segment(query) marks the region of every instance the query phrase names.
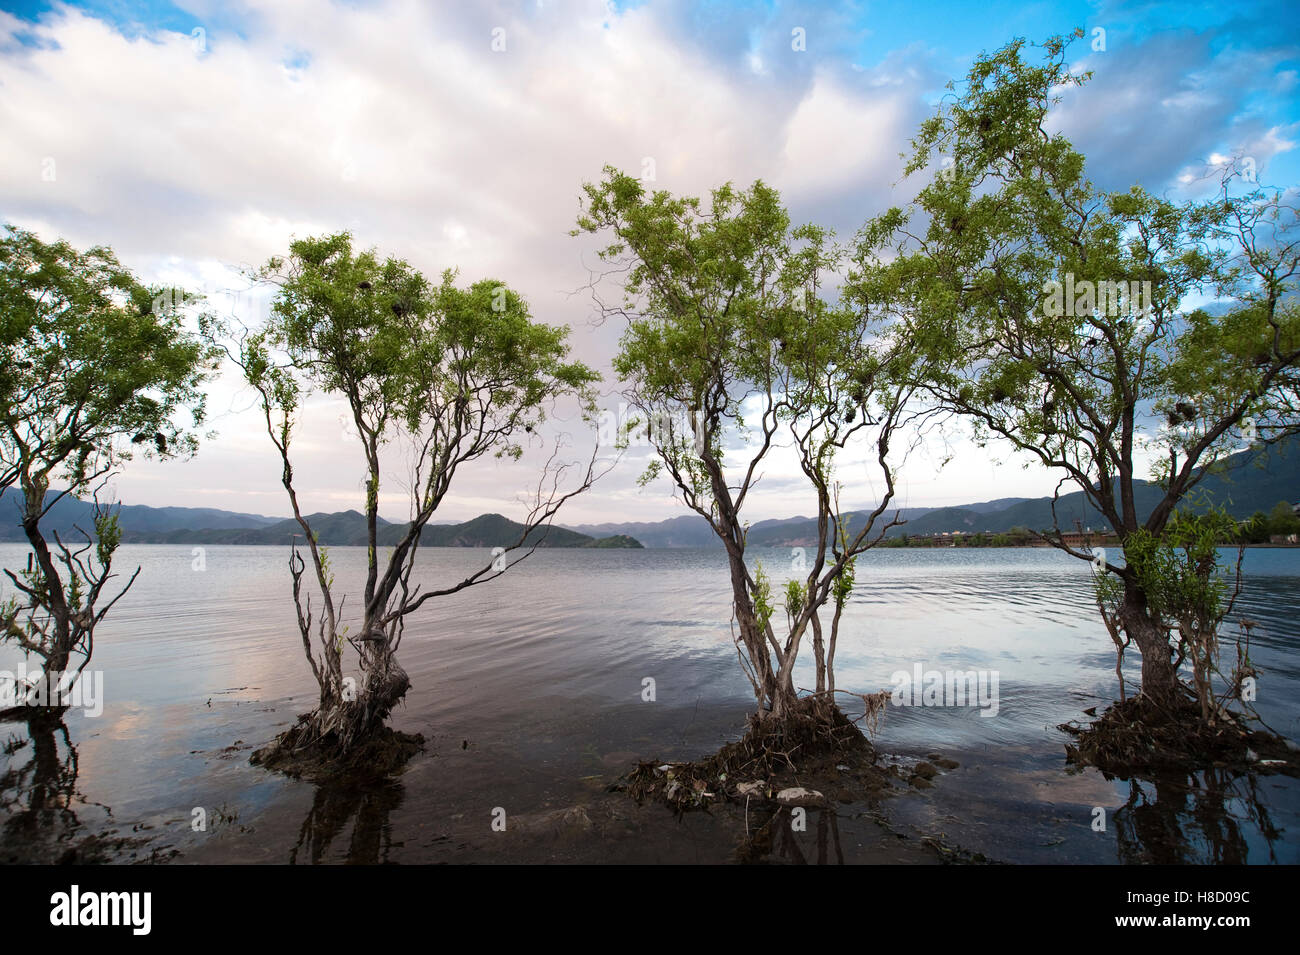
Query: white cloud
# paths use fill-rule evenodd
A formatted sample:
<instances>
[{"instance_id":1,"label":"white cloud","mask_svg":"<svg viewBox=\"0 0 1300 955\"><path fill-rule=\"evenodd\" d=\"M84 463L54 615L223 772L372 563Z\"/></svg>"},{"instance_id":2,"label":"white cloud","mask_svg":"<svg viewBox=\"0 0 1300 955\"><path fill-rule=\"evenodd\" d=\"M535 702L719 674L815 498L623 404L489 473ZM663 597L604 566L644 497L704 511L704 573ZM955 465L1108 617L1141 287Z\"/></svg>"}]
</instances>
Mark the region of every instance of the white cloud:
<instances>
[{"instance_id":1,"label":"white cloud","mask_svg":"<svg viewBox=\"0 0 1300 955\"><path fill-rule=\"evenodd\" d=\"M799 104L785 130L781 178L800 194L835 192L871 179L889 181L897 175L899 145L911 135L913 112L902 93L880 91L869 97L841 83L832 75L820 75L809 93Z\"/></svg>"},{"instance_id":2,"label":"white cloud","mask_svg":"<svg viewBox=\"0 0 1300 955\"><path fill-rule=\"evenodd\" d=\"M780 189L798 220L813 218L844 231L883 206L900 171L897 156L927 108L922 96L937 86L924 49L900 51L875 68L790 50L787 24L761 50L718 53L684 33L675 8L618 10L596 0L528 6L430 5L410 0L358 5L257 0L235 8L249 20L246 39L212 24L200 52L187 32L129 37L78 11L61 7L35 27L0 13L0 218L82 246L106 242L147 279L181 280L213 291L241 287L235 268L284 251L291 237L350 227L360 242L408 259L432 277L455 265L466 282L491 274L523 291L539 320L572 325L575 355L607 373L620 329L589 324L589 300L572 292L586 284L596 242L569 238L581 185L609 163L639 174L645 157L654 159L657 187L699 194L727 179L742 183L761 177ZM122 500L285 513L277 463L248 394L229 376L213 388L212 423L221 433L188 464L133 463L117 484ZM305 418L298 470L309 510L359 502L355 460L339 447L337 409L321 402ZM630 461L597 490L566 507L567 522L656 518L670 514L665 489L634 490L641 462ZM467 518L486 509L514 513L509 503L536 475L534 454L521 466L486 463L469 475L445 516ZM1013 493L1003 476L984 478L976 455L969 480L909 471L913 504ZM232 15L226 5L189 0L197 26ZM809 509L779 496L764 500L758 518ZM493 29L504 29L506 52L492 52ZM36 34L35 46L14 42L20 30ZM829 25L809 32L819 38L836 34ZM41 177L52 158L54 181Z\"/></svg>"},{"instance_id":3,"label":"white cloud","mask_svg":"<svg viewBox=\"0 0 1300 955\"><path fill-rule=\"evenodd\" d=\"M842 81L828 67L801 100L768 75L755 75L671 36L671 26L644 8L616 14L603 3L571 3L535 10L439 8L401 1L365 6L248 3L248 39L208 28L202 52L187 34L162 32L130 38L78 11L62 7L34 28L44 48L8 44L0 63L0 208L7 220L82 244L109 243L146 278L188 282L211 291L239 286L233 266L259 263L285 248L290 238L350 226L362 242L407 258L431 275L457 265L465 281L494 274L522 289L539 319L571 324L577 356L607 371L618 329L589 327L587 300L569 293L585 284L592 243L569 239L581 181L597 177L606 162L638 171L645 156L655 160L658 187L701 193L722 180L765 177L798 202L878 164L899 131L900 106ZM213 388L212 423L221 433L187 465L134 463L117 483L121 498L161 504L221 503L234 509L285 512L277 470L252 402L230 375ZM322 404L305 417L299 468L308 507L338 506L356 495L350 459L339 452L337 415ZM473 479L476 497L459 497L451 509L468 518L497 499L502 510L536 472L483 465ZM566 515L570 521L609 516L593 494ZM636 471L628 466L612 478L608 491L625 499ZM646 517L662 509L663 495L637 495ZM507 52L491 52L492 29L504 28ZM8 35L31 26L4 15L0 30ZM40 177L46 156L54 158L54 182ZM196 24L214 12L197 5Z\"/></svg>"}]
</instances>

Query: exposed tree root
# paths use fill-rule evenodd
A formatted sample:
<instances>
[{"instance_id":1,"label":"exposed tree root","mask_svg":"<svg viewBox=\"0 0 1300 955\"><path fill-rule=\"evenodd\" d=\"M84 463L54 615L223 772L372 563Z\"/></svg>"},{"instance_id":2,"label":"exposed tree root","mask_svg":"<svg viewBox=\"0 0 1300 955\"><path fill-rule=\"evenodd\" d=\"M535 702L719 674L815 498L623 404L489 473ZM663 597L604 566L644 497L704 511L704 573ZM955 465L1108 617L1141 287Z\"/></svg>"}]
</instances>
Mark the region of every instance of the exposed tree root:
<instances>
[{"instance_id":1,"label":"exposed tree root","mask_svg":"<svg viewBox=\"0 0 1300 955\"><path fill-rule=\"evenodd\" d=\"M369 721L363 732L358 722L363 714L357 704L345 704L324 716L320 710L301 716L296 724L267 746L254 752L251 757L251 763L293 776L310 779L343 775L377 778L394 775L402 769L410 758L423 749L424 739L421 734L409 734L394 730L381 722Z\"/></svg>"},{"instance_id":2,"label":"exposed tree root","mask_svg":"<svg viewBox=\"0 0 1300 955\"><path fill-rule=\"evenodd\" d=\"M1241 715L1221 712L1211 724L1203 719L1198 703L1189 694L1158 705L1143 694L1112 705L1103 714L1085 727L1071 722L1058 727L1076 738L1075 744L1065 745L1069 764L1094 766L1110 777L1126 778L1170 771L1185 773L1214 768L1300 776L1300 753L1291 750L1283 738L1271 732L1251 728Z\"/></svg>"},{"instance_id":3,"label":"exposed tree root","mask_svg":"<svg viewBox=\"0 0 1300 955\"><path fill-rule=\"evenodd\" d=\"M409 677L390 655L384 662L383 668L372 673L358 699L336 700L300 717L297 723L278 737L269 745L253 753L250 762L291 775L309 778L320 775L358 775L376 778L395 775L423 745L424 737L393 731L385 722L410 687Z\"/></svg>"},{"instance_id":4,"label":"exposed tree root","mask_svg":"<svg viewBox=\"0 0 1300 955\"><path fill-rule=\"evenodd\" d=\"M875 750L859 728L827 697L803 697L784 718L750 716L747 731L741 739L724 746L717 754L698 761L669 764L646 760L611 788L625 791L639 802L647 798L665 804L679 814L688 810L707 809L711 802L726 800L758 805L774 805L780 792L787 791L784 805L824 805L833 799L846 802L889 786L889 775L877 767ZM792 789L804 789L804 794L789 794Z\"/></svg>"}]
</instances>

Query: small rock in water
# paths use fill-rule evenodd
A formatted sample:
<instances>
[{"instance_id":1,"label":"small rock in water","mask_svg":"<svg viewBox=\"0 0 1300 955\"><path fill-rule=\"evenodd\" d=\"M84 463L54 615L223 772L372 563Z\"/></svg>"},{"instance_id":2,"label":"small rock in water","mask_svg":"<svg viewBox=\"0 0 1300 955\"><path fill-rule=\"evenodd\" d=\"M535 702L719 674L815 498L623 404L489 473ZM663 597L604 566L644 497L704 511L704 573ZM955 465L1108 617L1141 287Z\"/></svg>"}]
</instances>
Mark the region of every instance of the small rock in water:
<instances>
[{"instance_id":1,"label":"small rock in water","mask_svg":"<svg viewBox=\"0 0 1300 955\"><path fill-rule=\"evenodd\" d=\"M931 779L938 774L938 769L930 763L926 762L919 762L914 771L915 775L927 779Z\"/></svg>"},{"instance_id":2,"label":"small rock in water","mask_svg":"<svg viewBox=\"0 0 1300 955\"><path fill-rule=\"evenodd\" d=\"M928 789L933 787L933 783L928 779L919 775L914 775L909 779L909 783L914 787L918 789Z\"/></svg>"},{"instance_id":3,"label":"small rock in water","mask_svg":"<svg viewBox=\"0 0 1300 955\"><path fill-rule=\"evenodd\" d=\"M936 760L935 761L935 765L944 770L950 770L958 768L959 764L958 761L947 758L941 758Z\"/></svg>"},{"instance_id":4,"label":"small rock in water","mask_svg":"<svg viewBox=\"0 0 1300 955\"><path fill-rule=\"evenodd\" d=\"M780 791L777 795L777 800L781 805L812 807L825 805L825 798L820 792L799 787L791 787Z\"/></svg>"}]
</instances>

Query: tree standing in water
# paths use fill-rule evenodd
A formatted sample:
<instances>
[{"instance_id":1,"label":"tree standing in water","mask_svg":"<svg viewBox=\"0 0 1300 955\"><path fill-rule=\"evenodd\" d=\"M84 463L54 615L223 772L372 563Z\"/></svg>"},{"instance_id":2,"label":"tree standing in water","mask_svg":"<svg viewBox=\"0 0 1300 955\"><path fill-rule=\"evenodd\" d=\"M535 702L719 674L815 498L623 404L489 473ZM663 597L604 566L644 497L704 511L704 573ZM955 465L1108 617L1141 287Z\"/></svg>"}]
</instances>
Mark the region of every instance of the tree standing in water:
<instances>
[{"instance_id":1,"label":"tree standing in water","mask_svg":"<svg viewBox=\"0 0 1300 955\"><path fill-rule=\"evenodd\" d=\"M289 559L302 646L319 688L319 706L254 758L270 766L289 767L346 761L384 770L384 753L399 762L411 748L383 749L394 738L385 721L411 685L396 657L406 618L426 602L496 578L510 566L497 560L446 588L426 589L411 581L422 532L449 492L461 467L490 455L517 460L556 401L576 399L587 417L594 407L591 387L599 377L582 363L568 360L567 329L533 322L523 298L502 283L485 279L463 289L448 271L436 286L404 261L355 250L348 232L294 241L287 257L272 259L257 275L277 288L268 323L243 335L229 352L259 396L267 432L282 461L282 481L302 533L306 559L296 545ZM367 567L357 630L350 630L328 557L300 504L291 457L294 429L313 390L345 401L364 467ZM399 439L409 447L410 522L385 559L380 559L378 538L382 448ZM538 480L536 499L519 539L504 550L534 549L563 503L590 487L595 477L596 452L570 489L560 487L573 465L558 463L559 443ZM344 645L353 647L363 678L360 687L343 672ZM321 605L314 609L306 580L318 593Z\"/></svg>"},{"instance_id":2,"label":"tree standing in water","mask_svg":"<svg viewBox=\"0 0 1300 955\"><path fill-rule=\"evenodd\" d=\"M776 192L759 181L745 191L725 185L713 191L709 202L645 191L639 181L609 167L602 182L585 185L586 201L576 231L610 236L601 258L622 277L623 302L603 312L627 320L615 366L625 385L627 399L645 423L654 456L643 482L666 472L682 502L706 520L727 551L738 656L755 695L755 730L779 737L796 721L835 722L833 660L841 613L850 591L855 558L879 541L893 521L882 520L895 492L891 443L907 420L907 348L877 325L876 314L866 297L831 305L822 294L841 257L828 232L814 226L793 227ZM818 534L808 559L786 586L782 627L766 571L748 561L746 506L777 447L790 451L815 496ZM868 443L870 466L879 469L884 491L870 514L840 513L835 462L853 443ZM818 680L813 695L800 699L794 680L796 661L811 638ZM820 614L830 601L834 608L827 642ZM864 697L872 717L880 711L880 696Z\"/></svg>"},{"instance_id":3,"label":"tree standing in water","mask_svg":"<svg viewBox=\"0 0 1300 955\"><path fill-rule=\"evenodd\" d=\"M1240 188L1227 176L1216 199L1177 203L1142 190L1104 193L1086 179L1084 159L1061 134L1049 132L1058 92L1086 82L1066 68L1066 38L1046 41L1040 61L1030 61L1020 39L976 60L961 91L952 93L921 127L907 171L935 173L908 209L893 209L863 227L857 251L861 280L880 301L891 302L905 332L931 358L921 385L936 405L971 425L978 440L1001 440L1063 475L1105 519L1119 539L1125 561L1102 561L1102 606L1120 652L1131 641L1141 653L1140 695L1124 709L1128 722L1182 726L1189 712L1188 690L1178 667L1194 651L1166 598L1181 588L1153 573L1152 556L1159 549L1166 569L1182 566L1181 590L1207 597L1219 588L1209 567L1172 560L1171 550L1203 539L1215 516L1173 524L1203 478L1243 445L1271 443L1300 430L1300 312L1293 297L1300 256L1295 206L1288 194ZM1058 524L1050 543L1084 561L1096 555L1066 542ZM1192 296L1216 296L1223 306L1216 313L1184 306ZM1151 509L1141 508L1139 491L1149 475L1160 492Z\"/></svg>"},{"instance_id":4,"label":"tree standing in water","mask_svg":"<svg viewBox=\"0 0 1300 955\"><path fill-rule=\"evenodd\" d=\"M184 327L180 306L197 298L176 290L146 287L104 246L81 251L64 241L46 243L32 233L7 226L0 245L0 500L17 496L20 521L31 549L28 569L4 571L21 596L0 607L0 637L40 660L41 674L19 692L14 714L37 718L42 711L60 713L58 702L87 666L93 654L95 629L135 580L139 570L113 595L106 592L121 534L114 508L101 504L97 495L119 465L139 453L156 458L188 457L196 451L205 407L201 386L214 364L215 354ZM42 523L55 504L68 497L93 497L92 526L78 529L82 540L66 542L57 531L47 534Z\"/></svg>"}]
</instances>

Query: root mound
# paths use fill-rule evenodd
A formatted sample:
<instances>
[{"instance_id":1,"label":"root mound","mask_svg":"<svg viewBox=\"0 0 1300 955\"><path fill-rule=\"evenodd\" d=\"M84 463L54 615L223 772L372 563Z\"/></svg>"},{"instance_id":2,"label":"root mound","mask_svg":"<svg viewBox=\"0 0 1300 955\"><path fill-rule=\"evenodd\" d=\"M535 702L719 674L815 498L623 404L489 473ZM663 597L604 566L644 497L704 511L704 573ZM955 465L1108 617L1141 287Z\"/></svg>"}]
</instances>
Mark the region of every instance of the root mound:
<instances>
[{"instance_id":1,"label":"root mound","mask_svg":"<svg viewBox=\"0 0 1300 955\"><path fill-rule=\"evenodd\" d=\"M1290 750L1285 739L1273 733L1251 728L1240 714L1221 715L1214 724L1204 722L1198 705L1190 696L1161 705L1142 695L1112 705L1086 727L1070 722L1057 727L1075 737L1075 744L1066 744L1067 762L1079 766L1092 765L1109 777L1126 778L1164 772L1189 773L1212 767L1264 773L1280 772L1300 777L1300 753Z\"/></svg>"},{"instance_id":2,"label":"root mound","mask_svg":"<svg viewBox=\"0 0 1300 955\"><path fill-rule=\"evenodd\" d=\"M671 763L644 761L610 788L628 793L639 802L648 799L663 803L678 813L708 807L711 802L722 800L745 802L776 803L778 794L785 793L784 805L826 806L833 798L848 802L857 797L850 788L874 792L889 785L887 774L877 768L875 750L859 729L834 703L820 697L803 697L782 719L754 714L749 717L747 729L742 738L726 745L716 754L695 762Z\"/></svg>"},{"instance_id":3,"label":"root mound","mask_svg":"<svg viewBox=\"0 0 1300 955\"><path fill-rule=\"evenodd\" d=\"M300 717L298 722L269 745L253 752L249 762L290 776L312 780L323 777L338 779L339 775L372 778L396 775L414 755L422 750L425 742L423 735L404 733L382 725L345 746L338 733L330 732L320 736L315 712Z\"/></svg>"}]
</instances>

